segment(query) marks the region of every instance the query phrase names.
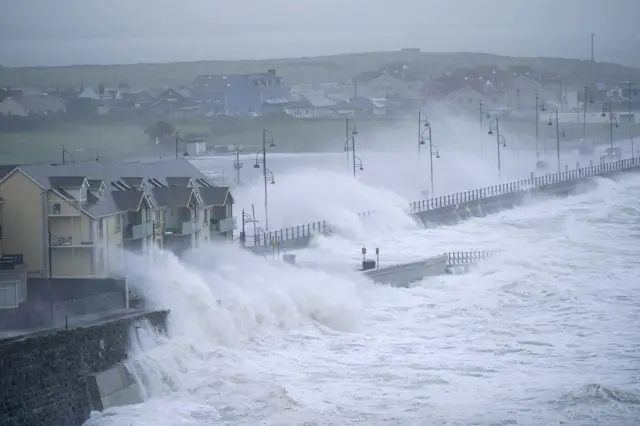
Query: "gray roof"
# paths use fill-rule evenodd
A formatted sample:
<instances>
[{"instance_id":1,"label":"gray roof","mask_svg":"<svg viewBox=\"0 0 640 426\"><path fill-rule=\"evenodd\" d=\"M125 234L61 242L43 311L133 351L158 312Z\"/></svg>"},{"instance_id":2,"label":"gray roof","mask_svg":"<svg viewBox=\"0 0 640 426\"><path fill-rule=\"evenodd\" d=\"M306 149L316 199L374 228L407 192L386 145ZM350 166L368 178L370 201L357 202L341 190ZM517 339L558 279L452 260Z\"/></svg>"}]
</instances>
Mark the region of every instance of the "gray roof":
<instances>
[{"instance_id":1,"label":"gray roof","mask_svg":"<svg viewBox=\"0 0 640 426\"><path fill-rule=\"evenodd\" d=\"M129 190L125 191L117 191L111 191L110 194L115 204L120 211L136 211L140 208L142 201L147 195L142 191Z\"/></svg>"},{"instance_id":2,"label":"gray roof","mask_svg":"<svg viewBox=\"0 0 640 426\"><path fill-rule=\"evenodd\" d=\"M84 183L86 179L86 176L53 176L48 179L49 183L52 188L64 188L68 189L75 188L80 188Z\"/></svg>"},{"instance_id":3,"label":"gray roof","mask_svg":"<svg viewBox=\"0 0 640 426\"><path fill-rule=\"evenodd\" d=\"M101 179L88 179L89 188L92 189L99 189L101 185L105 184L103 183L105 182Z\"/></svg>"},{"instance_id":4,"label":"gray roof","mask_svg":"<svg viewBox=\"0 0 640 426\"><path fill-rule=\"evenodd\" d=\"M17 167L16 165L0 165L0 179L4 178L7 175Z\"/></svg>"},{"instance_id":5,"label":"gray roof","mask_svg":"<svg viewBox=\"0 0 640 426\"><path fill-rule=\"evenodd\" d=\"M19 166L21 170L45 188L52 189L57 188L50 183L50 178L58 178L86 176L87 180L95 181L100 180L107 182L122 180L122 176L141 176L148 180L154 178L164 183L168 177L192 177L195 183L197 179L204 179L208 181L207 177L187 160L181 158L150 162L130 162L126 163L100 162L94 161L53 165L49 164L34 164ZM105 191L104 197L100 198L88 194L87 203L83 204L83 211L94 217L105 216L128 210L117 203L112 195L113 191ZM144 192L148 195L156 206L162 207L152 195L152 185L147 185ZM191 190L191 188L176 188Z\"/></svg>"},{"instance_id":6,"label":"gray roof","mask_svg":"<svg viewBox=\"0 0 640 426\"><path fill-rule=\"evenodd\" d=\"M230 193L230 188L226 187L212 187L208 188L199 188L199 193L204 205L209 206L224 206L228 202L233 203L233 199Z\"/></svg>"},{"instance_id":7,"label":"gray roof","mask_svg":"<svg viewBox=\"0 0 640 426\"><path fill-rule=\"evenodd\" d=\"M165 188L154 188L151 190L154 199L158 207L186 207L190 205L191 200L194 195L194 189L189 187L167 187Z\"/></svg>"},{"instance_id":8,"label":"gray roof","mask_svg":"<svg viewBox=\"0 0 640 426\"><path fill-rule=\"evenodd\" d=\"M188 187L191 182L192 184L192 178L188 177L167 177L166 180L167 184L172 187Z\"/></svg>"},{"instance_id":9,"label":"gray roof","mask_svg":"<svg viewBox=\"0 0 640 426\"><path fill-rule=\"evenodd\" d=\"M142 177L121 177L120 180L121 180L126 184L132 187L141 187L143 183L146 180Z\"/></svg>"},{"instance_id":10,"label":"gray roof","mask_svg":"<svg viewBox=\"0 0 640 426\"><path fill-rule=\"evenodd\" d=\"M66 107L63 101L53 96L41 94L28 94L15 98L14 100L21 104L26 110L33 112L63 111Z\"/></svg>"}]
</instances>

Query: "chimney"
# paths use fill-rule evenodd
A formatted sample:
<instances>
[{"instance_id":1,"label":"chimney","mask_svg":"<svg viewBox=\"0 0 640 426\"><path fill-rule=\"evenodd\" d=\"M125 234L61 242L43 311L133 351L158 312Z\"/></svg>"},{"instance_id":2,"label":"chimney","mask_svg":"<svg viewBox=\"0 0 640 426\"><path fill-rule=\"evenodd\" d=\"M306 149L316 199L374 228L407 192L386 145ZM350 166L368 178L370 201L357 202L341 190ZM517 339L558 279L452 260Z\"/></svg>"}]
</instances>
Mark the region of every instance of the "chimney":
<instances>
[{"instance_id":1,"label":"chimney","mask_svg":"<svg viewBox=\"0 0 640 426\"><path fill-rule=\"evenodd\" d=\"M275 76L276 74L276 69L269 69L266 71L270 74Z\"/></svg>"}]
</instances>

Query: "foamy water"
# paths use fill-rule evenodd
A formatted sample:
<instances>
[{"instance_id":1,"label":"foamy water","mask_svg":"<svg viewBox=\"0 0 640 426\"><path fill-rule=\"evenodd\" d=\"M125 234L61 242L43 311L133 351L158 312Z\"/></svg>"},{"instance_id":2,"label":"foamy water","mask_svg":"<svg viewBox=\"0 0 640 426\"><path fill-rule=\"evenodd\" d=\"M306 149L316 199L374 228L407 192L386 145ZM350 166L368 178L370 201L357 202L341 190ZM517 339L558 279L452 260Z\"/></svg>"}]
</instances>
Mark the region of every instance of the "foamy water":
<instances>
[{"instance_id":1,"label":"foamy water","mask_svg":"<svg viewBox=\"0 0 640 426\"><path fill-rule=\"evenodd\" d=\"M87 426L133 425L356 425L507 425L635 425L640 414L640 316L639 257L640 178L631 176L617 182L601 178L595 191L568 198L547 200L483 218L472 219L456 225L423 230L390 201L384 211L367 222L338 228L338 235L317 238L311 248L298 252L299 267L252 255L231 246L205 247L182 262L168 254L150 270L129 269L129 275L155 306L172 309L167 338L142 329L132 343L129 365L140 381L147 397L144 403L94 414ZM407 290L374 285L356 271L362 246L381 249L381 263L395 263L449 251L504 249L503 255L485 262L467 275L430 278ZM355 198L378 194L383 201L389 192L337 178L331 185ZM353 207L337 198L336 203L346 211Z\"/></svg>"}]
</instances>

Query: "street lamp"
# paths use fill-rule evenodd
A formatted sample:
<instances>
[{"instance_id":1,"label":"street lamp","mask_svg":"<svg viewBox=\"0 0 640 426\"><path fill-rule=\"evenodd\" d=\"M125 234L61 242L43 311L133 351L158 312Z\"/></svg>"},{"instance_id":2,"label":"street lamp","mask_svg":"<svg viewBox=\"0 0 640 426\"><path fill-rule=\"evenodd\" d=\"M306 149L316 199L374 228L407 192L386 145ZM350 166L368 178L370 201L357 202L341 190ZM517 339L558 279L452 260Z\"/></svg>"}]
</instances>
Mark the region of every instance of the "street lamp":
<instances>
[{"instance_id":1,"label":"street lamp","mask_svg":"<svg viewBox=\"0 0 640 426\"><path fill-rule=\"evenodd\" d=\"M357 163L357 165L360 171L361 171L365 170L363 169L362 160L357 156L355 156L355 159Z\"/></svg>"},{"instance_id":2,"label":"street lamp","mask_svg":"<svg viewBox=\"0 0 640 426\"><path fill-rule=\"evenodd\" d=\"M617 129L619 125L619 124L617 120L612 114L612 103L610 99L608 103L609 114L609 118L608 122L610 133L610 147L613 148L613 129L614 123ZM603 104L602 117L606 117L605 108Z\"/></svg>"},{"instance_id":3,"label":"street lamp","mask_svg":"<svg viewBox=\"0 0 640 426\"><path fill-rule=\"evenodd\" d=\"M422 137L423 130L422 127L430 127L430 122L429 122L426 114L423 115L419 109L418 112L418 155L419 157L421 153Z\"/></svg>"},{"instance_id":4,"label":"street lamp","mask_svg":"<svg viewBox=\"0 0 640 426\"><path fill-rule=\"evenodd\" d=\"M560 157L560 132L561 132L559 124L559 117L558 110L557 107L555 111L556 131L556 142L557 160L557 170L559 174L561 170ZM551 126L553 125L552 121L552 117L554 113L550 113L548 119L548 125ZM564 138L565 134L563 129L562 134Z\"/></svg>"},{"instance_id":5,"label":"street lamp","mask_svg":"<svg viewBox=\"0 0 640 426\"><path fill-rule=\"evenodd\" d=\"M178 159L179 157L179 153L178 144L181 139L178 132L176 132L175 135L175 158ZM184 139L185 145L185 151L183 154L184 157L188 156L188 154L186 146L187 141L185 140Z\"/></svg>"},{"instance_id":6,"label":"street lamp","mask_svg":"<svg viewBox=\"0 0 640 426\"><path fill-rule=\"evenodd\" d=\"M587 144L586 137L586 124L587 104L587 99L589 88L588 86L585 86L584 97L583 102L584 106L583 111L583 144ZM589 103L594 103L593 99L590 99Z\"/></svg>"},{"instance_id":7,"label":"street lamp","mask_svg":"<svg viewBox=\"0 0 640 426\"><path fill-rule=\"evenodd\" d=\"M62 159L63 165L66 164L66 155L69 155L71 158L73 163L75 163L75 159L73 155L62 145L61 147L62 151Z\"/></svg>"},{"instance_id":8,"label":"street lamp","mask_svg":"<svg viewBox=\"0 0 640 426\"><path fill-rule=\"evenodd\" d=\"M506 148L506 141L500 133L499 122L499 117L496 116L494 120L490 124L488 134L492 136L495 129L496 135L497 149L498 169L499 173L499 177L501 177L501 154L500 156L501 146Z\"/></svg>"},{"instance_id":9,"label":"street lamp","mask_svg":"<svg viewBox=\"0 0 640 426\"><path fill-rule=\"evenodd\" d=\"M269 229L268 224L268 204L267 175L268 171L267 166L267 141L269 142L269 146L271 149L275 148L274 139L272 134L267 130L263 128L262 137L262 148L256 155L256 160L254 168L259 169L261 164L263 164L264 195L265 223L265 227L267 231ZM271 174L272 178L272 183L275 183L273 179L273 174ZM262 154L262 160L259 159L260 154Z\"/></svg>"},{"instance_id":10,"label":"street lamp","mask_svg":"<svg viewBox=\"0 0 640 426\"><path fill-rule=\"evenodd\" d=\"M536 160L539 160L540 155L539 148L539 108L539 97L536 93L535 102L535 109L536 113L535 115L536 125L535 129L536 133L535 132L536 142ZM543 100L541 106L541 111L546 111L545 104Z\"/></svg>"},{"instance_id":11,"label":"street lamp","mask_svg":"<svg viewBox=\"0 0 640 426\"><path fill-rule=\"evenodd\" d=\"M631 142L632 154L632 158L635 157L634 142L634 137L632 131L631 110L632 86L632 82L628 81L620 83L622 84L626 84L628 89L628 128L629 138Z\"/></svg>"},{"instance_id":12,"label":"street lamp","mask_svg":"<svg viewBox=\"0 0 640 426\"><path fill-rule=\"evenodd\" d=\"M240 152L240 148L237 144L235 147L234 156L233 166L236 172L236 182L240 184L240 170L243 166L243 163L240 162L240 158L239 156Z\"/></svg>"},{"instance_id":13,"label":"street lamp","mask_svg":"<svg viewBox=\"0 0 640 426\"><path fill-rule=\"evenodd\" d=\"M345 119L345 139L348 143L349 140L352 140L353 137L358 134L356 127L356 124L354 120L350 120L348 116ZM349 167L351 163L350 161L349 154L349 149L345 149L345 151L347 155L347 166ZM355 151L354 149L354 153L355 155Z\"/></svg>"},{"instance_id":14,"label":"street lamp","mask_svg":"<svg viewBox=\"0 0 640 426\"><path fill-rule=\"evenodd\" d=\"M433 157L440 158L439 149L432 142L432 136L431 127L430 125L422 131L420 141L420 145L425 145L427 141L429 142L430 164L430 178L431 196L434 196L434 180ZM425 136L425 132L428 132L428 135Z\"/></svg>"},{"instance_id":15,"label":"street lamp","mask_svg":"<svg viewBox=\"0 0 640 426\"><path fill-rule=\"evenodd\" d=\"M246 238L245 225L249 223L253 223L254 239L257 234L256 225L259 221L254 218L255 212L250 214L242 209L242 225L241 242L244 247L246 242ZM254 210L252 204L252 212Z\"/></svg>"},{"instance_id":16,"label":"street lamp","mask_svg":"<svg viewBox=\"0 0 640 426\"><path fill-rule=\"evenodd\" d=\"M349 151L353 151L353 160L352 165L354 178L356 177L356 173L357 169L356 164L356 155L355 140L355 136L358 134L354 127L350 136L345 140L344 150L347 154L348 165L349 163ZM349 146L349 142L351 142L351 146Z\"/></svg>"}]
</instances>

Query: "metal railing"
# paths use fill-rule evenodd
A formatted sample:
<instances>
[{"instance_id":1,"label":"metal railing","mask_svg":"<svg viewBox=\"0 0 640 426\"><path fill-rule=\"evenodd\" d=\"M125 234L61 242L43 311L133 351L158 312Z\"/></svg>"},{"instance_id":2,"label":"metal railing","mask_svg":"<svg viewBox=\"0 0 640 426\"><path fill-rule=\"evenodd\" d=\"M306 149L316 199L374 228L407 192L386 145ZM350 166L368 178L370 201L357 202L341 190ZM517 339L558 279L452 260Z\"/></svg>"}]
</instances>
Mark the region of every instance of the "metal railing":
<instances>
[{"instance_id":1,"label":"metal railing","mask_svg":"<svg viewBox=\"0 0 640 426\"><path fill-rule=\"evenodd\" d=\"M465 203L502 195L510 194L544 187L550 185L613 172L633 168L640 166L640 158L631 158L612 162L594 165L558 173L549 174L491 186L486 188L470 190L433 198L412 202L410 204L410 213L414 213L448 207L454 206Z\"/></svg>"},{"instance_id":2,"label":"metal railing","mask_svg":"<svg viewBox=\"0 0 640 426\"><path fill-rule=\"evenodd\" d=\"M302 225L295 226L274 231L262 232L255 235L244 235L244 245L249 247L254 246L261 246L263 247L272 246L277 243L286 241L308 237L315 233L327 233L330 229L328 223L325 221L320 221Z\"/></svg>"},{"instance_id":3,"label":"metal railing","mask_svg":"<svg viewBox=\"0 0 640 426\"><path fill-rule=\"evenodd\" d=\"M449 252L444 254L447 256L447 266L470 265L474 264L480 261L493 257L501 251L474 251L472 252Z\"/></svg>"},{"instance_id":4,"label":"metal railing","mask_svg":"<svg viewBox=\"0 0 640 426\"><path fill-rule=\"evenodd\" d=\"M640 167L640 158L632 158L578 168L558 173L547 174L491 186L422 200L409 203L409 213L413 214L426 211L455 206L461 204L504 195L544 188L551 185L633 168ZM326 233L331 231L329 222L321 221L303 225L294 226L275 231L261 232L255 235L245 235L244 246L266 246L273 245L278 242L308 237L313 233ZM377 211L371 210L357 214L362 219L372 216Z\"/></svg>"}]
</instances>

